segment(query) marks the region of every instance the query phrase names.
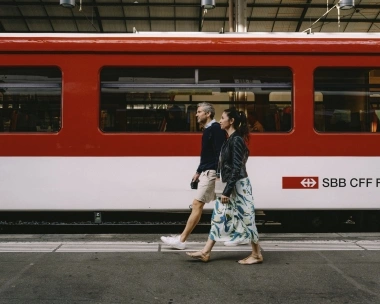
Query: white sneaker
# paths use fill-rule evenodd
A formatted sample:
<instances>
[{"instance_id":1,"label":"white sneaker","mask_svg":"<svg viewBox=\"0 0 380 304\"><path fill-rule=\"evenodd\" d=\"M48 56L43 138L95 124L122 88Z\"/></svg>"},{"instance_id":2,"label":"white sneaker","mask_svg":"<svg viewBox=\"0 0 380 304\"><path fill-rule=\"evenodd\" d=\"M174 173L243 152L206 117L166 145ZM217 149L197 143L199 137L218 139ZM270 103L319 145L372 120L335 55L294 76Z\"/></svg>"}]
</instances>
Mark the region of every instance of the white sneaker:
<instances>
[{"instance_id":1,"label":"white sneaker","mask_svg":"<svg viewBox=\"0 0 380 304\"><path fill-rule=\"evenodd\" d=\"M162 236L161 238L162 242L171 247L177 249L182 250L186 248L186 242L181 242L180 240L180 236L178 235L179 236L174 236L168 237Z\"/></svg>"},{"instance_id":2,"label":"white sneaker","mask_svg":"<svg viewBox=\"0 0 380 304\"><path fill-rule=\"evenodd\" d=\"M241 241L237 240L233 241L228 241L224 242L224 246L231 247L240 245L244 245L249 244L249 241L245 240Z\"/></svg>"}]
</instances>

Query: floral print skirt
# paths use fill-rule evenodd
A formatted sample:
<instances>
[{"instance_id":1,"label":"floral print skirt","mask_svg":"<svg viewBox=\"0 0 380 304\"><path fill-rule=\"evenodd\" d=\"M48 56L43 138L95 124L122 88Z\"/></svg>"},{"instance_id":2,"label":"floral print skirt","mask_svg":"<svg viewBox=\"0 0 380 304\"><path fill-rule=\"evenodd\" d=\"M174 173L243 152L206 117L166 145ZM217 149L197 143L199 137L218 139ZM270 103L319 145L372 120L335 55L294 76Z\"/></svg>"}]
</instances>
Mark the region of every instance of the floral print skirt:
<instances>
[{"instance_id":1,"label":"floral print skirt","mask_svg":"<svg viewBox=\"0 0 380 304\"><path fill-rule=\"evenodd\" d=\"M255 212L252 191L252 187L248 177L239 180L236 184L233 191L230 196L230 202L227 204L222 204L218 198L215 202L215 205L212 216L211 223L211 227L209 235L209 239L216 241L237 241L235 242L248 241L257 243L259 239L257 229L255 223Z\"/></svg>"}]
</instances>

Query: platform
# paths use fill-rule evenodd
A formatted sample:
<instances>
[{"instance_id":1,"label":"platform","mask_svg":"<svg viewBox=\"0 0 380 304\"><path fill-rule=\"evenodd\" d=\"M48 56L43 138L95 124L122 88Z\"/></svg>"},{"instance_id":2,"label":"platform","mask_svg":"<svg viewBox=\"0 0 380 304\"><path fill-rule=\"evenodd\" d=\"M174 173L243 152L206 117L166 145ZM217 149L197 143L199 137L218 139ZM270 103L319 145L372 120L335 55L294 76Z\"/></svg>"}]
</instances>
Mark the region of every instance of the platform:
<instances>
[{"instance_id":1,"label":"platform","mask_svg":"<svg viewBox=\"0 0 380 304\"><path fill-rule=\"evenodd\" d=\"M380 233L343 234L261 234L261 243L264 259L264 264L244 266L235 262L249 254L249 246L227 247L217 243L211 256L210 262L204 263L188 258L183 251L170 249L159 241L159 235L0 235L0 303L193 303L375 303L380 303ZM188 251L201 249L208 235L191 235L188 245Z\"/></svg>"}]
</instances>

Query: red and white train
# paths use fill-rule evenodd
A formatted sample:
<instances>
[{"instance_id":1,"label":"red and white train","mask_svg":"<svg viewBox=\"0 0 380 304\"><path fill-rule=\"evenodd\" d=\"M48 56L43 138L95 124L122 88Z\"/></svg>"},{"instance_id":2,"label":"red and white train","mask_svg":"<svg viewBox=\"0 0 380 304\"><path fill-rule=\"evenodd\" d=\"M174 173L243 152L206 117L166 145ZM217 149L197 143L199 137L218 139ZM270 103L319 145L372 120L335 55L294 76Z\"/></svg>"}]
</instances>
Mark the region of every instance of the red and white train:
<instances>
[{"instance_id":1,"label":"red and white train","mask_svg":"<svg viewBox=\"0 0 380 304\"><path fill-rule=\"evenodd\" d=\"M199 162L201 132L194 118L197 102L206 101L215 104L217 121L224 108L235 106L247 112L253 129L260 132L252 132L248 170L253 186L256 208L267 212L283 210L363 210L379 212L380 208L380 101L380 34L286 34L266 33L206 34L169 34L140 33L123 35L27 34L0 34L0 211L43 211L186 210L194 197L188 185Z\"/></svg>"}]
</instances>

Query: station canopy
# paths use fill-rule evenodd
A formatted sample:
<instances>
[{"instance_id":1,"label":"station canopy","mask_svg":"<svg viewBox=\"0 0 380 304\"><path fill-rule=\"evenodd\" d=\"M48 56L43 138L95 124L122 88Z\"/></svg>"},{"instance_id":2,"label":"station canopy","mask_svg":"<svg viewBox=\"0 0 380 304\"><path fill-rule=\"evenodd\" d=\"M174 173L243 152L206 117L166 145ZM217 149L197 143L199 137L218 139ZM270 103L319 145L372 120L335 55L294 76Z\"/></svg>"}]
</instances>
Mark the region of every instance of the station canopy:
<instances>
[{"instance_id":1,"label":"station canopy","mask_svg":"<svg viewBox=\"0 0 380 304\"><path fill-rule=\"evenodd\" d=\"M229 32L229 0L216 0L216 8L205 11L201 7L201 1L191 0L75 0L75 7L69 8L60 5L60 0L0 0L0 32L17 33L117 33L152 32ZM337 9L339 0L247 0L245 13L247 32L301 32L311 28L311 32L380 32L380 1L372 0L355 0L355 7L347 10Z\"/></svg>"}]
</instances>

